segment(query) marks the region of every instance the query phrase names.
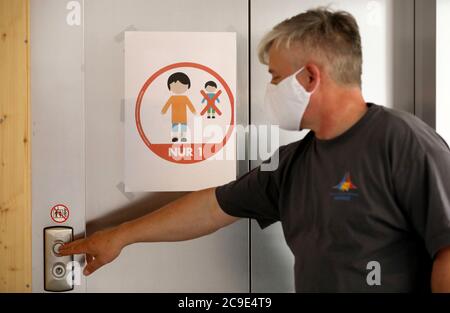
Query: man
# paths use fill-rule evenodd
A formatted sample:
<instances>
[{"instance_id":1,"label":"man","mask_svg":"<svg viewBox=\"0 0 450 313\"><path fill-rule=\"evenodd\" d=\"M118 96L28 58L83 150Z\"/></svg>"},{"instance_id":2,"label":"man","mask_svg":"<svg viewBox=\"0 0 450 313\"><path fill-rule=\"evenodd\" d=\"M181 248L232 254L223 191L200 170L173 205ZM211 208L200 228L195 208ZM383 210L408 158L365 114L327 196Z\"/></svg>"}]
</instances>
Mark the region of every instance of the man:
<instances>
[{"instance_id":1,"label":"man","mask_svg":"<svg viewBox=\"0 0 450 313\"><path fill-rule=\"evenodd\" d=\"M86 275L117 258L124 246L137 242L180 241L199 237L213 232L234 222L240 217L255 218L263 229L276 221L281 221L286 240L295 257L295 283L297 292L371 292L450 291L450 152L444 141L429 127L412 115L365 102L361 92L362 52L358 26L354 18L346 12L332 12L326 9L316 9L300 14L277 25L261 42L260 60L269 65L272 81L267 90L267 109L284 129L312 129L303 140L279 148L279 168L270 172L256 168L236 181L219 187L192 193L148 215L67 245L61 250L62 254L87 253ZM368 270L379 271L371 277Z\"/></svg>"}]
</instances>

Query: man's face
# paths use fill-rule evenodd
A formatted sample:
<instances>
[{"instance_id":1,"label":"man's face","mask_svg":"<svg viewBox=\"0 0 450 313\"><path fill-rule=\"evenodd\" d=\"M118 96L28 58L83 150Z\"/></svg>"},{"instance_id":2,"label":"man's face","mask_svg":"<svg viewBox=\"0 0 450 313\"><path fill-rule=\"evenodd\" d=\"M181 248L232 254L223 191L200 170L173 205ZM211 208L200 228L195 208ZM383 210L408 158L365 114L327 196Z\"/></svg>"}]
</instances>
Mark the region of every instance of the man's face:
<instances>
[{"instance_id":1,"label":"man's face","mask_svg":"<svg viewBox=\"0 0 450 313\"><path fill-rule=\"evenodd\" d=\"M290 76L300 69L300 67L307 65L304 60L300 60L301 50L299 47L293 47L289 50L281 47L277 48L274 44L269 50L268 71L272 76L271 83L276 85L286 78ZM308 69L308 68L297 75L296 77L298 81L307 91L311 91L316 84L314 76ZM308 128L309 122L316 114L316 107L314 98L315 96L313 95L303 117L301 127L304 128ZM318 67L314 65L311 66L317 73ZM316 90L315 95L319 94Z\"/></svg>"},{"instance_id":2,"label":"man's face","mask_svg":"<svg viewBox=\"0 0 450 313\"><path fill-rule=\"evenodd\" d=\"M181 83L182 82L177 81L170 84L170 91L174 93L175 94L183 94L189 89L187 83L186 85Z\"/></svg>"}]
</instances>

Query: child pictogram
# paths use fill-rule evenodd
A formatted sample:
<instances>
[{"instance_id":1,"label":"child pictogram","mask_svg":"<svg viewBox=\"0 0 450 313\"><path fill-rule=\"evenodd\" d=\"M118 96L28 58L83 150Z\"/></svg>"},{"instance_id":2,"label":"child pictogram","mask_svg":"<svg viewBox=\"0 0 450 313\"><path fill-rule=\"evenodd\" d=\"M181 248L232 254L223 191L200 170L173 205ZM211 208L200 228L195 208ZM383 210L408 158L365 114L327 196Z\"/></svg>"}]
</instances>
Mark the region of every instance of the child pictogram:
<instances>
[{"instance_id":1,"label":"child pictogram","mask_svg":"<svg viewBox=\"0 0 450 313\"><path fill-rule=\"evenodd\" d=\"M217 91L217 84L213 81L210 81L206 82L205 87L206 92L202 90L201 93L203 97L202 102L201 100L202 105L206 100L207 104L201 113L202 117L207 111L207 118L210 119L215 119L215 115L216 111L219 116L223 114L221 112L216 105L216 103L219 104L220 102L219 96L221 95L222 91Z\"/></svg>"},{"instance_id":2,"label":"child pictogram","mask_svg":"<svg viewBox=\"0 0 450 313\"><path fill-rule=\"evenodd\" d=\"M172 126L171 128L172 142L179 142L177 141L186 142L187 140L186 136L187 128L187 107L195 115L196 111L188 96L184 95L191 86L190 78L184 73L178 72L169 76L167 84L168 88L173 94L168 100L162 109L161 113L165 114L170 106L171 110L171 116Z\"/></svg>"}]
</instances>

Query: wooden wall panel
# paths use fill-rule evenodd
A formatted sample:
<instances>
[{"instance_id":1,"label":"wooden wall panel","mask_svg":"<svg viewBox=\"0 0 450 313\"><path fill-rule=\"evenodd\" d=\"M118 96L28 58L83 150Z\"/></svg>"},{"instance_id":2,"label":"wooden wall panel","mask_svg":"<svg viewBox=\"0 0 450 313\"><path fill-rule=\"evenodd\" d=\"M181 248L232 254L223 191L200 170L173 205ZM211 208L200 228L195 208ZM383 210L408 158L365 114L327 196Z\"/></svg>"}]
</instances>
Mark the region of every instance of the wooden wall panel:
<instances>
[{"instance_id":1,"label":"wooden wall panel","mask_svg":"<svg viewBox=\"0 0 450 313\"><path fill-rule=\"evenodd\" d=\"M29 30L29 5L28 0L0 0L0 292L31 292L31 200L30 183L31 179L30 146L30 116L29 93L29 50L28 46Z\"/></svg>"}]
</instances>

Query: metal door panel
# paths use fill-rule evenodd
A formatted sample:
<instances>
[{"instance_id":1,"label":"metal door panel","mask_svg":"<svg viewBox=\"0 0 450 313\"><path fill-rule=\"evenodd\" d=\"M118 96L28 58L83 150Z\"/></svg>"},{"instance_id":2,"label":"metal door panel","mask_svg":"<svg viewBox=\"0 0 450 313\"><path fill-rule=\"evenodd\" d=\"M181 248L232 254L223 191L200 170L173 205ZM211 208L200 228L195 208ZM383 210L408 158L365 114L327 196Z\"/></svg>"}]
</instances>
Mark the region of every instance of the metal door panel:
<instances>
[{"instance_id":1,"label":"metal door panel","mask_svg":"<svg viewBox=\"0 0 450 313\"><path fill-rule=\"evenodd\" d=\"M262 106L264 99L265 86L270 80L270 76L267 72L267 67L259 63L257 56L257 46L263 35L278 23L307 9L330 5L331 8L347 10L355 16L359 24L361 33L364 57L363 76L363 93L366 100L389 107L393 107L410 112L414 111L414 2L407 0L380 0L376 1L348 0L333 1L309 0L298 1L294 0L251 0L251 54L252 58L251 67L251 123L259 125L268 121ZM293 269L294 259L285 242L280 223L273 224L262 232L256 222L252 221L251 232L251 246L252 292L294 292L294 276ZM280 130L280 146L303 138L305 131L299 133L287 132ZM260 162L253 162L253 166L257 166Z\"/></svg>"},{"instance_id":2,"label":"metal door panel","mask_svg":"<svg viewBox=\"0 0 450 313\"><path fill-rule=\"evenodd\" d=\"M69 208L70 214L68 222L78 236L83 236L85 228L85 197L84 126L85 116L83 98L83 25L68 25L66 18L69 11L66 6L69 1L51 0L31 0L30 5L31 88L32 132L32 256L32 292L42 292L44 288L43 277L44 279L43 229L48 226L57 226L50 217L50 209L57 204L64 204ZM84 278L81 276L81 285L75 286L75 292L84 291ZM78 255L74 260L81 262L83 258Z\"/></svg>"},{"instance_id":3,"label":"metal door panel","mask_svg":"<svg viewBox=\"0 0 450 313\"><path fill-rule=\"evenodd\" d=\"M123 184L124 144L124 125L123 121L124 75L124 31L224 31L237 32L238 44L238 75L237 106L238 122L247 123L247 2L238 0L228 1L203 0L187 1L171 0L167 1L129 0L97 0L85 2L85 64L86 138L86 214L88 235L94 231L149 212L182 195L181 193L125 193ZM117 260L97 272L88 279L87 290L91 292L101 291L152 292L248 292L248 222L243 220L212 235L187 242L171 243L138 244L125 249ZM143 202L151 203L146 207Z\"/></svg>"}]
</instances>

